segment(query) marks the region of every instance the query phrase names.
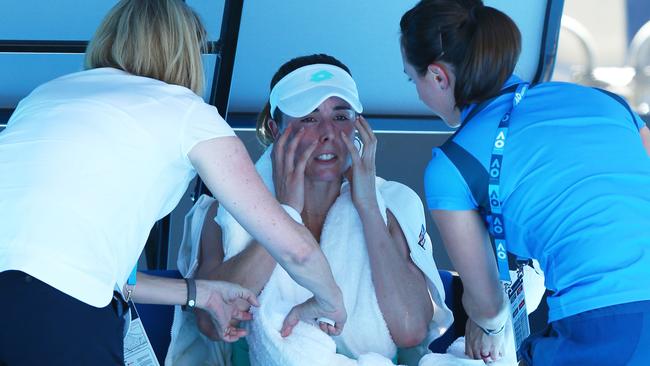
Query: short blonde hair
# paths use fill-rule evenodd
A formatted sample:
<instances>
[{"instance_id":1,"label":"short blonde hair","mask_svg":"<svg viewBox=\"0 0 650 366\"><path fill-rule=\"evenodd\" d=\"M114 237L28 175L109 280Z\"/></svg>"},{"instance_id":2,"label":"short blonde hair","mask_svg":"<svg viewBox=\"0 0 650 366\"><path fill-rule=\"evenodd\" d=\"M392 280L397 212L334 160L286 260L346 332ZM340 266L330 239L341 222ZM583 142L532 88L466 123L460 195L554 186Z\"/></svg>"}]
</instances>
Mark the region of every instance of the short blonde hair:
<instances>
[{"instance_id":1,"label":"short blonde hair","mask_svg":"<svg viewBox=\"0 0 650 366\"><path fill-rule=\"evenodd\" d=\"M172 84L185 86L202 97L204 84L204 72L201 55L201 50L205 43L206 35L205 29L197 14L181 0L122 0L110 10L98 28L86 51L85 60L86 69L109 67L121 69L131 74L153 78Z\"/></svg>"}]
</instances>

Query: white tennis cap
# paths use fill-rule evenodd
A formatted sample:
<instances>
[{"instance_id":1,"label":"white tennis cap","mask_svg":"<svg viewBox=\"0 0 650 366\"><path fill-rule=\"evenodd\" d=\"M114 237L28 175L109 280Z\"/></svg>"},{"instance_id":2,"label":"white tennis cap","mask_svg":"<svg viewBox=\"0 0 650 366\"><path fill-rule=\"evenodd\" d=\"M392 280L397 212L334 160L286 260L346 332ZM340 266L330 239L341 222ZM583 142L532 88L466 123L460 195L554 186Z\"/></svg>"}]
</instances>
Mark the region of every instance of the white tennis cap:
<instances>
[{"instance_id":1,"label":"white tennis cap","mask_svg":"<svg viewBox=\"0 0 650 366\"><path fill-rule=\"evenodd\" d=\"M297 69L285 76L273 88L270 95L271 116L278 107L284 113L293 117L300 117L310 114L326 99L333 96L337 96L348 102L357 113L361 113L363 109L359 99L356 83L347 72L339 67L327 64L312 64Z\"/></svg>"}]
</instances>

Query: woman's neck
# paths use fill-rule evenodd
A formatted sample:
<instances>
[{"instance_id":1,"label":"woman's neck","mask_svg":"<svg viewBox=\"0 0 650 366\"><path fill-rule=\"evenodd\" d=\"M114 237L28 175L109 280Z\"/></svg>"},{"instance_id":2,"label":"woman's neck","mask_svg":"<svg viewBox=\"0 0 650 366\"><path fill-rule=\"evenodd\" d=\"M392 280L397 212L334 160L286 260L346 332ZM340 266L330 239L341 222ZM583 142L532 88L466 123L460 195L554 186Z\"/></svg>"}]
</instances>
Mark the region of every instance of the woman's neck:
<instances>
[{"instance_id":1,"label":"woman's neck","mask_svg":"<svg viewBox=\"0 0 650 366\"><path fill-rule=\"evenodd\" d=\"M305 180L305 196L304 207L301 215L305 225L315 237L317 241L320 241L320 237L326 216L332 206L339 195L342 181L343 180L327 182L314 182Z\"/></svg>"}]
</instances>

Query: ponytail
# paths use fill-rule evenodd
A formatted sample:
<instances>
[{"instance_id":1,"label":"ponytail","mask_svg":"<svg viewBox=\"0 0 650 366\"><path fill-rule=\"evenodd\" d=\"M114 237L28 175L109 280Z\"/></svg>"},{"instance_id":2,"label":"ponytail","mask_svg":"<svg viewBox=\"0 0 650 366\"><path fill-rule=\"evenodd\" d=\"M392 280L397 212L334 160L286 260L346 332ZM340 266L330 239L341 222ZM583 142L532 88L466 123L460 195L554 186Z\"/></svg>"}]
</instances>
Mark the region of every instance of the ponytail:
<instances>
[{"instance_id":1,"label":"ponytail","mask_svg":"<svg viewBox=\"0 0 650 366\"><path fill-rule=\"evenodd\" d=\"M267 102L261 112L258 114L256 124L256 135L259 142L264 146L268 146L274 142L274 138L272 134L271 130L269 126L269 120L273 119L270 113L270 104L271 103Z\"/></svg>"},{"instance_id":2,"label":"ponytail","mask_svg":"<svg viewBox=\"0 0 650 366\"><path fill-rule=\"evenodd\" d=\"M468 22L475 22L474 31L468 42L465 57L456 68L456 86L454 92L457 104L463 107L468 104L480 102L498 94L504 84L514 71L520 52L521 39L519 31L513 21L502 12L494 8L485 6L478 6L472 8L468 14Z\"/></svg>"},{"instance_id":3,"label":"ponytail","mask_svg":"<svg viewBox=\"0 0 650 366\"><path fill-rule=\"evenodd\" d=\"M407 60L421 76L425 74L429 65L435 62L443 62L451 66L456 77L454 93L457 107L461 109L472 103L477 103L496 95L513 72L521 49L521 35L515 23L505 14L494 8L485 6L478 0L423 0L402 16L400 24L401 32L401 45Z\"/></svg>"}]
</instances>

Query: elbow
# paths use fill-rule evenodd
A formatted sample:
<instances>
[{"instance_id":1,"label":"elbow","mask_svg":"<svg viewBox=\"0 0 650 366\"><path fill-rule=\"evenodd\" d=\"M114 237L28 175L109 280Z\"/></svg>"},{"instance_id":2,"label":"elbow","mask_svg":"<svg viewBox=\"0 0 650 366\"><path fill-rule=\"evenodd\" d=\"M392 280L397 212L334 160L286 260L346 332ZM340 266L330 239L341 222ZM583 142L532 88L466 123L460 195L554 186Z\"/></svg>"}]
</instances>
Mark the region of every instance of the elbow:
<instances>
[{"instance_id":1,"label":"elbow","mask_svg":"<svg viewBox=\"0 0 650 366\"><path fill-rule=\"evenodd\" d=\"M428 317L413 317L410 319L402 319L402 322L398 326L391 327L390 331L394 342L399 348L406 348L418 346L424 341L428 334L429 330L429 322L432 318L432 314L422 314ZM429 321L425 320L429 318Z\"/></svg>"},{"instance_id":2,"label":"elbow","mask_svg":"<svg viewBox=\"0 0 650 366\"><path fill-rule=\"evenodd\" d=\"M428 329L425 324L418 324L420 325L408 327L392 334L394 342L398 348L408 348L417 346L422 343L425 339L428 333Z\"/></svg>"},{"instance_id":3,"label":"elbow","mask_svg":"<svg viewBox=\"0 0 650 366\"><path fill-rule=\"evenodd\" d=\"M306 266L322 255L318 244L310 232L302 225L294 224L297 229L298 235L293 237L291 245L285 246L285 249L281 252L280 257L284 263L294 266L301 267Z\"/></svg>"},{"instance_id":4,"label":"elbow","mask_svg":"<svg viewBox=\"0 0 650 366\"><path fill-rule=\"evenodd\" d=\"M311 245L307 243L303 243L302 245L294 247L290 253L287 253L288 260L295 265L300 266L304 266L313 261L314 258L320 254L320 249L315 245Z\"/></svg>"},{"instance_id":5,"label":"elbow","mask_svg":"<svg viewBox=\"0 0 650 366\"><path fill-rule=\"evenodd\" d=\"M429 336L429 326L433 317L434 309L427 292L426 302L421 304L414 308L401 312L401 314L408 314L405 316L402 315L396 318L387 319L387 323L390 321L389 329L394 342L399 348L406 348L418 346Z\"/></svg>"}]
</instances>

